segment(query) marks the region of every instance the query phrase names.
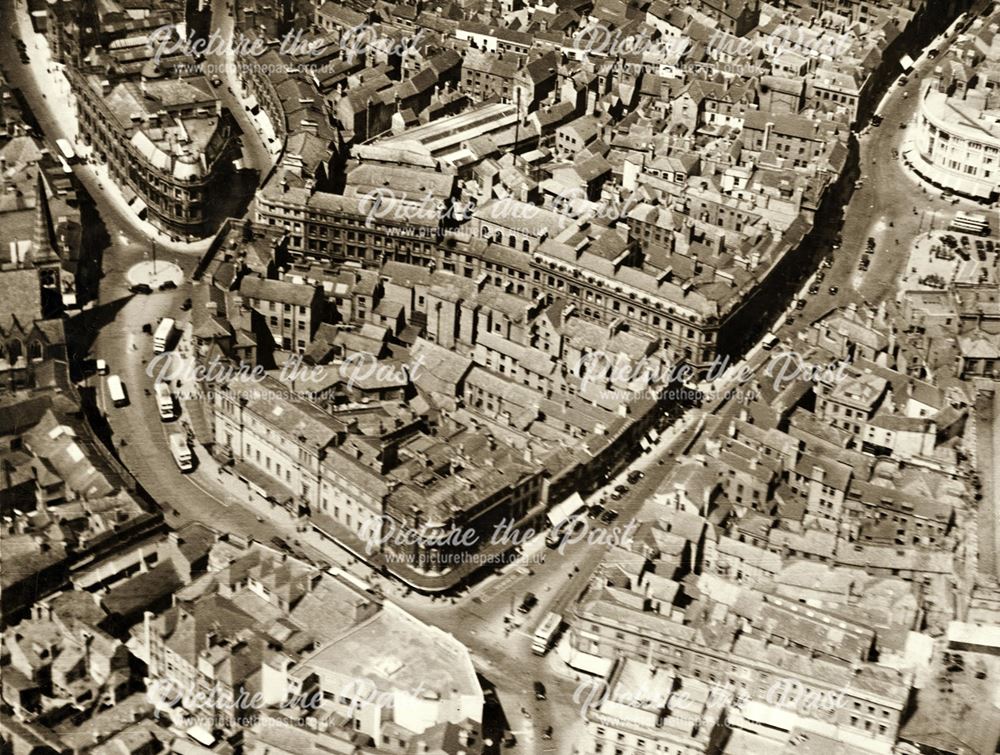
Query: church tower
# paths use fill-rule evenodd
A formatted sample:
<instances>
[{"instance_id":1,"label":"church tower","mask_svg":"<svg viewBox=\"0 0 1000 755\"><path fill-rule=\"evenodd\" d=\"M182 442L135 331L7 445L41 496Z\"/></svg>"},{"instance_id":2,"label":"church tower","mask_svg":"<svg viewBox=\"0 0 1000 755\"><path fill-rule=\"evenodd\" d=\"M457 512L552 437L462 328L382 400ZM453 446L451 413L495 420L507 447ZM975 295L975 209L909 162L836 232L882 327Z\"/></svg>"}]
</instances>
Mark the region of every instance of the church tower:
<instances>
[{"instance_id":1,"label":"church tower","mask_svg":"<svg viewBox=\"0 0 1000 755\"><path fill-rule=\"evenodd\" d=\"M30 256L30 263L38 272L38 277L41 293L43 316L47 318L60 315L62 309L61 286L61 260L54 246L54 228L42 171L38 170L37 176L35 218Z\"/></svg>"}]
</instances>

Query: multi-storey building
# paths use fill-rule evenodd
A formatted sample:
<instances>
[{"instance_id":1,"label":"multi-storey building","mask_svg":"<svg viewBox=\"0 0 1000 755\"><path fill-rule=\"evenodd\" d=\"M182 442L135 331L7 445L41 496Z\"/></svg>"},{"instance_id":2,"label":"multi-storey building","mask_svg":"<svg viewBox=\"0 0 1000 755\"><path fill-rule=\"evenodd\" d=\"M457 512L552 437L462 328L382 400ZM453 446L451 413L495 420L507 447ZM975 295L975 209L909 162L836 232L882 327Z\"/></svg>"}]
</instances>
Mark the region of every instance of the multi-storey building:
<instances>
[{"instance_id":1,"label":"multi-storey building","mask_svg":"<svg viewBox=\"0 0 1000 755\"><path fill-rule=\"evenodd\" d=\"M817 388L817 415L859 437L866 423L874 416L886 395L889 385L885 378L871 373L862 374L838 381L834 384L820 383Z\"/></svg>"},{"instance_id":2,"label":"multi-storey building","mask_svg":"<svg viewBox=\"0 0 1000 755\"><path fill-rule=\"evenodd\" d=\"M100 74L67 69L80 106L80 120L82 139L93 146L99 160L107 163L111 174L140 215L147 211L150 222L176 237L188 239L207 235L211 230L211 191L229 163L232 122L202 76L181 79L165 78L151 64L140 78L110 79Z\"/></svg>"},{"instance_id":3,"label":"multi-storey building","mask_svg":"<svg viewBox=\"0 0 1000 755\"><path fill-rule=\"evenodd\" d=\"M310 343L323 315L323 294L318 286L268 279L255 276L243 277L239 290L244 311L256 313L259 324L270 334L273 345L278 349L303 353ZM247 323L243 328L251 332L253 323Z\"/></svg>"},{"instance_id":4,"label":"multi-storey building","mask_svg":"<svg viewBox=\"0 0 1000 755\"><path fill-rule=\"evenodd\" d=\"M672 755L700 755L707 752L717 752L727 738L724 720L727 701L719 698L707 684L697 679L683 678L667 669L625 658L617 662L606 678L593 688L595 692L599 689L605 694L583 695L587 732L579 749L581 753L597 755L623 751L668 753ZM584 682L578 689L590 691Z\"/></svg>"},{"instance_id":5,"label":"multi-storey building","mask_svg":"<svg viewBox=\"0 0 1000 755\"><path fill-rule=\"evenodd\" d=\"M950 96L943 83L931 82L922 92L914 142L913 159L915 168L933 183L976 198L990 198L996 194L1000 185L1000 107L997 102L995 93L984 85L966 91L960 96Z\"/></svg>"},{"instance_id":6,"label":"multi-storey building","mask_svg":"<svg viewBox=\"0 0 1000 755\"><path fill-rule=\"evenodd\" d=\"M754 30L758 26L760 18L760 3L756 0L696 0L687 7L704 14L713 20L720 29L737 36L743 36Z\"/></svg>"},{"instance_id":7,"label":"multi-storey building","mask_svg":"<svg viewBox=\"0 0 1000 755\"><path fill-rule=\"evenodd\" d=\"M386 537L386 557L391 569L426 587L440 588L455 583L493 558L498 559L515 544L497 533L520 531L525 527L536 526L544 511L542 465L525 460L520 452L493 437L466 430L446 440L431 444L431 438L422 438L400 449L400 458L406 460L389 474L398 484L386 498L385 524L392 537Z\"/></svg>"},{"instance_id":8,"label":"multi-storey building","mask_svg":"<svg viewBox=\"0 0 1000 755\"><path fill-rule=\"evenodd\" d=\"M346 432L344 424L306 400L289 397L281 384L269 379L248 389L236 381L217 386L213 394L214 434L216 444L236 462L234 472L253 484L262 472L276 484L264 489L266 494L278 503L289 505L294 500L299 506L291 506L297 511L317 504L321 475L321 463L326 457L328 447Z\"/></svg>"},{"instance_id":9,"label":"multi-storey building","mask_svg":"<svg viewBox=\"0 0 1000 755\"><path fill-rule=\"evenodd\" d=\"M258 223L285 229L288 234L289 254L317 261L359 261L371 263L387 260L425 264L435 258L436 243L442 232L442 218L415 205L396 204L382 212L371 199L364 196L344 196L288 186L287 181L271 182L258 193L256 210Z\"/></svg>"},{"instance_id":10,"label":"multi-storey building","mask_svg":"<svg viewBox=\"0 0 1000 755\"><path fill-rule=\"evenodd\" d=\"M843 620L821 615L785 601L798 615L794 624L781 624L815 649L798 649L778 637L772 638L742 625L734 616L724 623L709 620L696 626L678 621L673 617L614 600L607 593L587 594L576 606L569 633L570 647L583 655L578 662L606 667L615 658L625 658L673 670L683 675L735 689L752 700L782 703L774 691L782 686L794 692L786 696L787 706L794 712L860 738L871 738L890 747L895 740L909 699L910 684L906 676L899 671L865 662L866 656L846 661L818 653L826 637L844 637ZM798 701L842 695L841 704L796 711Z\"/></svg>"}]
</instances>

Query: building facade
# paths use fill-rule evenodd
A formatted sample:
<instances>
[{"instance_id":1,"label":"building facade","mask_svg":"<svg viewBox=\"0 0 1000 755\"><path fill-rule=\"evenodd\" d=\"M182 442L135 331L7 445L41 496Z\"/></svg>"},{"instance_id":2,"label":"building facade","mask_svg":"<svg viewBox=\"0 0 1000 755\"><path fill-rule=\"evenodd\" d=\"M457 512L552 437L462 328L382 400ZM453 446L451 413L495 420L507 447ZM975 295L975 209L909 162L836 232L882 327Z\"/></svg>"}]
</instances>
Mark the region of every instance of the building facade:
<instances>
[{"instance_id":1,"label":"building facade","mask_svg":"<svg viewBox=\"0 0 1000 755\"><path fill-rule=\"evenodd\" d=\"M228 165L233 123L202 77L167 79L150 67L142 77L111 80L101 74L81 72L69 67L67 71L78 101L81 138L93 148L98 161L106 163L111 175L135 211L154 225L178 239L188 240L208 235L211 231L212 190Z\"/></svg>"}]
</instances>

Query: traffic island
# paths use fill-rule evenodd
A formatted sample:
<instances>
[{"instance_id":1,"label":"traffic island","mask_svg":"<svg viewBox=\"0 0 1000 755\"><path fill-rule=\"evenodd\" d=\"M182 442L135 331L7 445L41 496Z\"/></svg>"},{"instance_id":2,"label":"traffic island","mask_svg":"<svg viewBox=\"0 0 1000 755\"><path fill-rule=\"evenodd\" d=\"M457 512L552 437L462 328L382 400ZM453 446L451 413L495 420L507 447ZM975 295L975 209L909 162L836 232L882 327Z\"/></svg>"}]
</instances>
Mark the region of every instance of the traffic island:
<instances>
[{"instance_id":1,"label":"traffic island","mask_svg":"<svg viewBox=\"0 0 1000 755\"><path fill-rule=\"evenodd\" d=\"M165 261L144 261L135 264L126 272L126 277L130 286L144 284L155 290L166 284L171 283L175 286L179 286L184 280L184 274L182 269L174 263Z\"/></svg>"}]
</instances>

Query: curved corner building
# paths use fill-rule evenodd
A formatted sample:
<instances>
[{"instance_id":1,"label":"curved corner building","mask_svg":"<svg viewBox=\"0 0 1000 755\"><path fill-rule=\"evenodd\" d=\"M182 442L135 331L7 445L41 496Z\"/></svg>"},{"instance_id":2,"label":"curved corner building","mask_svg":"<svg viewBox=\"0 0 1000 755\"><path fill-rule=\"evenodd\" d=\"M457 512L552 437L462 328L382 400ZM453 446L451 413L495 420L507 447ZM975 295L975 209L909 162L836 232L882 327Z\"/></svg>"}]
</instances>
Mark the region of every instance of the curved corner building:
<instances>
[{"instance_id":1,"label":"curved corner building","mask_svg":"<svg viewBox=\"0 0 1000 755\"><path fill-rule=\"evenodd\" d=\"M155 67L147 66L141 76L115 80L95 73L76 73L71 76L80 107L81 132L85 143L92 144L99 159L107 162L112 177L120 187L131 205L154 225L173 235L187 240L211 234L209 191L225 163L232 127L230 119L202 76L183 78L165 78Z\"/></svg>"},{"instance_id":2,"label":"curved corner building","mask_svg":"<svg viewBox=\"0 0 1000 755\"><path fill-rule=\"evenodd\" d=\"M912 153L914 167L922 176L938 186L975 198L988 199L997 193L1000 186L1000 98L994 91L978 86L949 94L931 82L923 92L916 126L915 149Z\"/></svg>"}]
</instances>

